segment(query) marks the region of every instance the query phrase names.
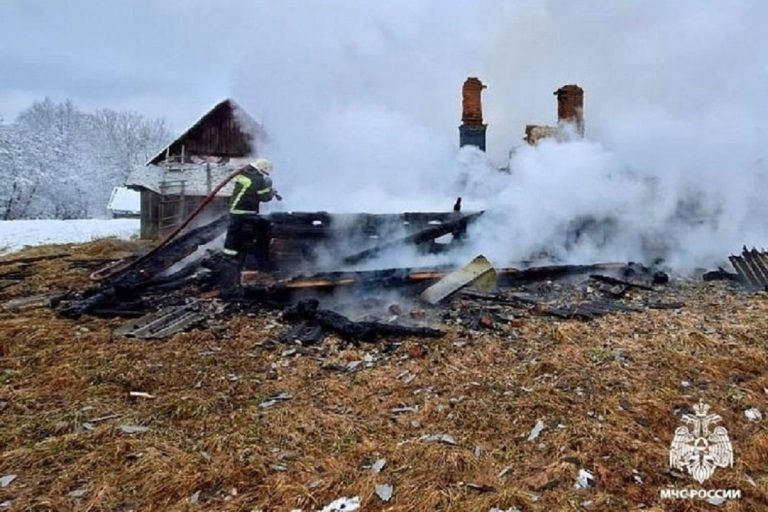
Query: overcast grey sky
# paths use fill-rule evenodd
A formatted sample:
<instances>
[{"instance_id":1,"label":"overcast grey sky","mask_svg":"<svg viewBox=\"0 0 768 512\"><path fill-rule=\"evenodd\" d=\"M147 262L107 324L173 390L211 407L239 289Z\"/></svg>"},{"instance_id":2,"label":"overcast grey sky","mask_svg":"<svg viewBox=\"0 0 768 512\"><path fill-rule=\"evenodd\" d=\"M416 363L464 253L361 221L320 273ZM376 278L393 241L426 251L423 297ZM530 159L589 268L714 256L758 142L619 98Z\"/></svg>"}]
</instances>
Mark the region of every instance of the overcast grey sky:
<instances>
[{"instance_id":1,"label":"overcast grey sky","mask_svg":"<svg viewBox=\"0 0 768 512\"><path fill-rule=\"evenodd\" d=\"M215 2L197 0L0 0L0 114L9 121L33 100L48 96L57 99L70 98L83 107L125 108L168 117L175 129L181 129L216 101L252 86L258 88L275 77L296 83L313 70L301 68L317 61L327 65L332 58L337 66L338 51L371 52L371 59L380 55L386 45L417 44L425 29L440 39L453 32L457 37L439 50L445 57L454 45L457 55L468 40L481 34L461 34L462 18L475 11L474 2L463 0L448 2L378 2L299 0L271 1L227 0ZM489 1L475 13L480 17L505 10L499 3ZM396 58L420 52L417 45L411 49L397 48ZM420 59L431 60L433 55L423 54ZM346 72L337 67L340 76Z\"/></svg>"},{"instance_id":2,"label":"overcast grey sky","mask_svg":"<svg viewBox=\"0 0 768 512\"><path fill-rule=\"evenodd\" d=\"M681 120L711 106L721 115L764 114L768 111L765 88L768 77L768 2L757 0L639 0L574 2L567 0L281 0L0 0L0 114L8 121L32 101L47 96L58 100L69 98L85 108L129 109L168 118L175 132L184 129L216 101L233 95L255 116L289 138L303 137L297 127L357 104L406 116L453 139L459 119L459 90L464 77L477 74L490 86L485 94L491 152L500 156L521 137L524 124L553 122L553 90L565 83L578 83L586 88L588 127L591 135L600 135L607 120L621 111L660 111Z\"/></svg>"},{"instance_id":3,"label":"overcast grey sky","mask_svg":"<svg viewBox=\"0 0 768 512\"><path fill-rule=\"evenodd\" d=\"M220 6L228 2L175 1L0 0L0 113L9 120L33 100L46 96L58 99L70 98L83 107L125 108L168 117L177 127L189 121L217 99L228 94L232 71L240 59L236 41L246 41L246 33L257 28L256 20L241 16L230 16L231 11Z\"/></svg>"}]
</instances>

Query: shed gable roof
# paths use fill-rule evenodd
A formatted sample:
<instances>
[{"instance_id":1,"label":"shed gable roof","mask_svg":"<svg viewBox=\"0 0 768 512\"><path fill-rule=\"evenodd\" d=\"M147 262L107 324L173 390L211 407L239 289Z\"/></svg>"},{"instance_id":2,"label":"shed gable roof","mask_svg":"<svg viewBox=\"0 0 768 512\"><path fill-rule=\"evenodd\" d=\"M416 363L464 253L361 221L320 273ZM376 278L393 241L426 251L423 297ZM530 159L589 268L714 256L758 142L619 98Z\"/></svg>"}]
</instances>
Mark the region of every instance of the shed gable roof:
<instances>
[{"instance_id":1,"label":"shed gable roof","mask_svg":"<svg viewBox=\"0 0 768 512\"><path fill-rule=\"evenodd\" d=\"M184 156L209 156L239 158L258 154L257 141L265 139L265 133L262 127L235 102L229 98L216 105L185 132L148 161L147 165L157 164L161 162L168 156L180 156L183 148Z\"/></svg>"}]
</instances>

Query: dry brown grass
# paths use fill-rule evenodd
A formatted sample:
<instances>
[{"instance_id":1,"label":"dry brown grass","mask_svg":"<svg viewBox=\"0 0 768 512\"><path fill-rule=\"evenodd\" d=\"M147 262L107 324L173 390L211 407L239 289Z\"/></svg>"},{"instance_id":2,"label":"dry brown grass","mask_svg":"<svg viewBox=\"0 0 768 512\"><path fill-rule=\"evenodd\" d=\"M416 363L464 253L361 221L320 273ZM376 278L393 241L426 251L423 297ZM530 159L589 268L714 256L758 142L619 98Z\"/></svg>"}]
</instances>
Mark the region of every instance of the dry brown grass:
<instances>
[{"instance_id":1,"label":"dry brown grass","mask_svg":"<svg viewBox=\"0 0 768 512\"><path fill-rule=\"evenodd\" d=\"M582 510L588 500L592 510L706 510L713 507L695 502L660 502L659 488L697 487L691 479L678 480L666 471L668 445L677 422L673 411L704 398L723 419L735 446L736 467L718 470L706 487L741 488L745 497L718 510L767 510L768 506L768 432L765 422L749 423L742 412L753 405L766 414L768 303L764 294L741 294L720 283L679 285L686 309L609 316L589 323L530 317L513 335L491 332L468 335L452 328L446 338L435 341L408 339L391 354L353 374L337 369L384 344L342 349L332 337L320 348L289 359L265 342L283 329L275 312L231 318L225 330L194 331L158 343L116 338L110 332L120 322L86 318L74 323L42 308L0 315L0 400L8 403L0 413L0 475L17 474L19 479L0 491L0 501L13 500L13 510L316 510L339 496L361 495L366 510L417 511L486 511L492 506L525 510ZM4 298L87 285L87 272L62 261L34 263L32 278L1 291ZM133 244L105 241L65 248L83 258L118 257L136 248ZM599 481L595 489L573 489L579 468L591 470ZM276 391L289 391L295 398L263 411L258 403ZM391 502L383 505L373 492L377 483L391 483L396 491ZM419 436L440 433L452 434L458 446L420 442ZM382 473L376 475L360 466L381 457L388 461ZM525 440L538 418L548 425L535 442ZM119 425L144 425L151 429L144 434L123 434ZM415 405L419 411L392 416L390 408ZM109 415L120 416L93 424L93 431L82 428L85 421ZM155 399L129 398L130 390L152 393ZM417 376L410 384L396 377L407 370ZM62 247L30 249L26 254L62 251ZM467 483L492 486L491 493L472 489ZM81 499L67 496L76 488L88 491ZM461 348L452 344L459 339L471 341ZM644 484L634 482L633 471L639 472ZM477 445L485 451L479 459L473 453ZM188 501L199 490L199 504Z\"/></svg>"}]
</instances>

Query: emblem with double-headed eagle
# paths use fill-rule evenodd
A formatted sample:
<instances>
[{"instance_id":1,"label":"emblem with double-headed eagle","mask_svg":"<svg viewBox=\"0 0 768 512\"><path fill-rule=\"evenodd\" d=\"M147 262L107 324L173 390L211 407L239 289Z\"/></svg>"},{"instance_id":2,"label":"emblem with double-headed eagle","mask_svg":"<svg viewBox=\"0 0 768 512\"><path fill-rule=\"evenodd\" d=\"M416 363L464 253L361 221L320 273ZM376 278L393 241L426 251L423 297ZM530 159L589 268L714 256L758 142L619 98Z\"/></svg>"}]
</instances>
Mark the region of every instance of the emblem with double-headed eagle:
<instances>
[{"instance_id":1,"label":"emblem with double-headed eagle","mask_svg":"<svg viewBox=\"0 0 768 512\"><path fill-rule=\"evenodd\" d=\"M710 478L717 467L725 468L733 465L734 458L732 447L727 430L722 426L713 426L722 421L721 416L714 414L708 414L710 407L701 401L694 407L695 415L684 414L681 421L688 426L681 426L677 428L670 447L669 462L670 467L688 472L695 480L701 483Z\"/></svg>"}]
</instances>

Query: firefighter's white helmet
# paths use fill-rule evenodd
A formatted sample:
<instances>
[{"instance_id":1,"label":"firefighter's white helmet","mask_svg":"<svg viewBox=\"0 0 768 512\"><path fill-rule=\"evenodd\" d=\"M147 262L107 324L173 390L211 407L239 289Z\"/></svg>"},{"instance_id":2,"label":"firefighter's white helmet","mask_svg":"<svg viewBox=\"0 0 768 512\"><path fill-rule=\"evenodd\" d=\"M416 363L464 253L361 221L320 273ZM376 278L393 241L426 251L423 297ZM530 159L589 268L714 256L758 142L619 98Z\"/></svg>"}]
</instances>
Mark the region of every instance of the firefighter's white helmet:
<instances>
[{"instance_id":1,"label":"firefighter's white helmet","mask_svg":"<svg viewBox=\"0 0 768 512\"><path fill-rule=\"evenodd\" d=\"M249 164L255 169L265 174L269 174L272 172L273 166L272 162L269 160L264 158L260 158Z\"/></svg>"}]
</instances>

